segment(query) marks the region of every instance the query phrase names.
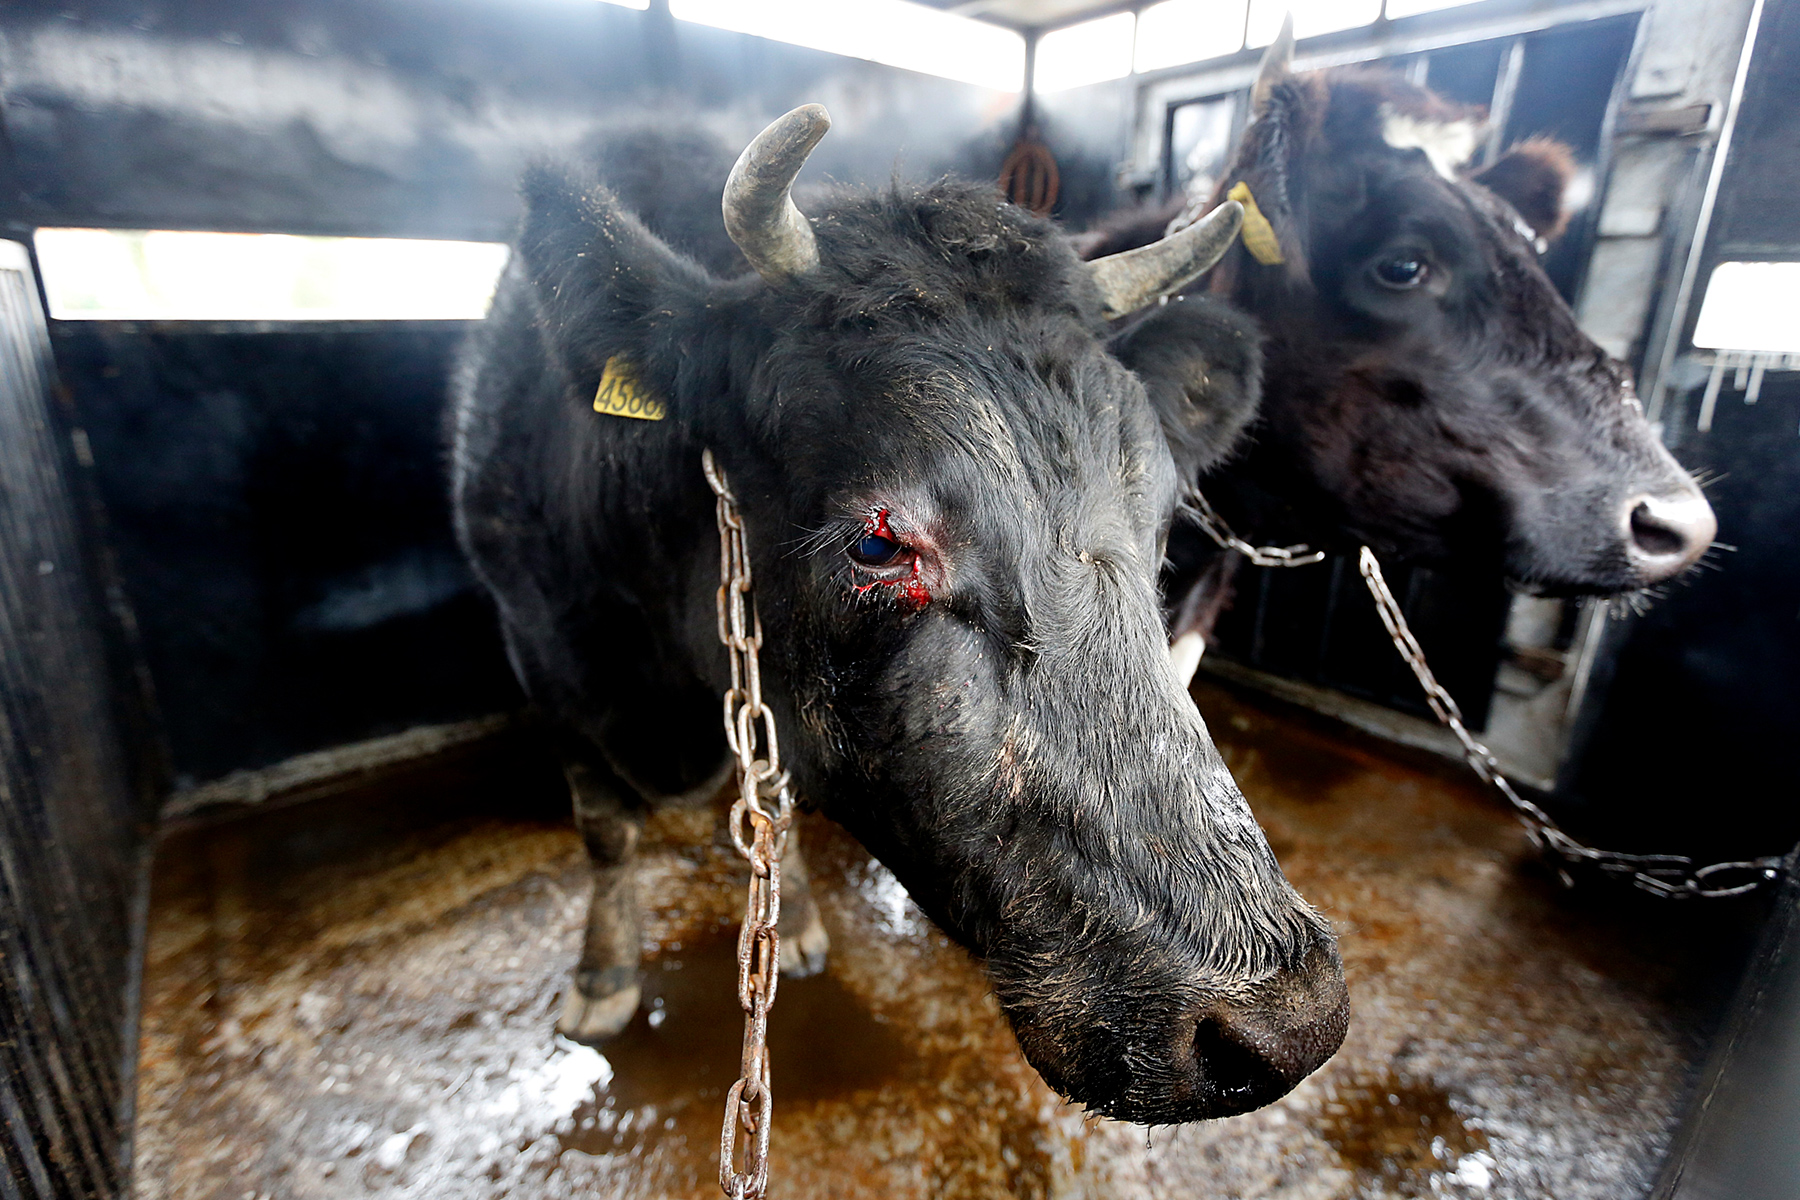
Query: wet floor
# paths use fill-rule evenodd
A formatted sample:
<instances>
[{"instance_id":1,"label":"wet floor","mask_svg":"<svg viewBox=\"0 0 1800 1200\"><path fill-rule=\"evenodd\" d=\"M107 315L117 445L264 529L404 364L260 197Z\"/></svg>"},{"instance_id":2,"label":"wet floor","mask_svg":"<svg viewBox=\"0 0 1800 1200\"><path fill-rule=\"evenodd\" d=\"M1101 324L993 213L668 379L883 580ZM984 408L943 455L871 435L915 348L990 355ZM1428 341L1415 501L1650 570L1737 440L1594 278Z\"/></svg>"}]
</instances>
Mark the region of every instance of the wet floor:
<instances>
[{"instance_id":1,"label":"wet floor","mask_svg":"<svg viewBox=\"0 0 1800 1200\"><path fill-rule=\"evenodd\" d=\"M1021 1058L974 962L929 926L889 875L828 822L809 819L804 836L833 950L825 975L782 983L770 1030L777 1100L772 1195L796 1197L1230 1197L1296 1200L1402 1197L1624 1198L1645 1193L1753 913L1567 893L1531 865L1518 827L1467 781L1436 765L1416 765L1201 684L1195 694L1294 884L1337 925L1355 1014L1345 1046L1327 1067L1276 1106L1236 1119L1158 1130L1087 1118L1047 1090ZM559 996L579 946L587 883L578 839L545 802L554 777L503 762L390 784L382 796L357 796L174 833L158 854L146 968L136 1153L137 1196L150 1200L352 1197L715 1197L719 1102L735 1074L739 1035L732 939L743 874L712 809L662 813L648 830L640 885L646 900L646 1002L631 1026L602 1053L553 1038Z\"/></svg>"}]
</instances>

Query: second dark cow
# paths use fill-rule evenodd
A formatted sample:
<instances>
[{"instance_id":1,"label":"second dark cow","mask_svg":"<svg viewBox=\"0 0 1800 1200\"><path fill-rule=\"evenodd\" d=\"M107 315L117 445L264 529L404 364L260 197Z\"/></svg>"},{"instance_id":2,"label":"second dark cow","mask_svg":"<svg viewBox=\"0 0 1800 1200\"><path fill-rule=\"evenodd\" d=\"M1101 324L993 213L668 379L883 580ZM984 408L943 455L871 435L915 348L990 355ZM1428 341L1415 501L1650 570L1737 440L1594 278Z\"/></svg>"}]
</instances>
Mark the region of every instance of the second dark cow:
<instances>
[{"instance_id":1,"label":"second dark cow","mask_svg":"<svg viewBox=\"0 0 1800 1200\"><path fill-rule=\"evenodd\" d=\"M1705 497L1646 423L1625 368L1585 335L1537 260L1564 225L1563 197L1572 166L1566 147L1540 139L1521 143L1477 172L1463 169L1480 141L1482 116L1393 75L1359 67L1295 74L1286 34L1268 54L1252 92L1252 120L1211 204L1233 193L1255 203L1244 237L1207 280L1206 294L1173 304L1121 335L1115 348L1129 366L1159 362L1171 326L1211 338L1209 364L1182 383L1187 407L1164 401L1179 459L1186 430L1204 431L1208 458L1241 432L1236 456L1219 470L1190 459L1183 470L1245 536L1347 549L1366 542L1385 557L1480 564L1530 592L1612 595L1660 583L1691 566L1710 546L1717 524ZM1211 602L1184 605L1199 622L1217 605L1222 559L1192 530L1174 551L1185 571L1172 590L1212 588ZM1106 253L1162 235L1139 219L1086 238L1088 253Z\"/></svg>"}]
</instances>

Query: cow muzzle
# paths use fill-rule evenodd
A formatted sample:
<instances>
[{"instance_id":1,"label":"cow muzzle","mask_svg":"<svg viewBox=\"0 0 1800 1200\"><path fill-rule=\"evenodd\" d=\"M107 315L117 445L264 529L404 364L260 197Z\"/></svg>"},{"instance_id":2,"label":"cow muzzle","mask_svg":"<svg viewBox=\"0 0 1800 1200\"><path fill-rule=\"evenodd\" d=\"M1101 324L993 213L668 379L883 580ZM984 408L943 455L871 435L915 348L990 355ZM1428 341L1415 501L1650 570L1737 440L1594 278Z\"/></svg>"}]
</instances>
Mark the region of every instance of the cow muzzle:
<instances>
[{"instance_id":1,"label":"cow muzzle","mask_svg":"<svg viewBox=\"0 0 1800 1200\"><path fill-rule=\"evenodd\" d=\"M1642 586L1654 585L1674 577L1697 562L1712 543L1717 532L1717 521L1711 506L1697 488L1691 485L1664 495L1640 494L1629 497L1622 508L1621 525L1628 556Z\"/></svg>"},{"instance_id":2,"label":"cow muzzle","mask_svg":"<svg viewBox=\"0 0 1800 1200\"><path fill-rule=\"evenodd\" d=\"M1323 925L1311 931L1296 963L1248 985L1204 986L1174 1004L1164 1002L1187 989L1171 979L1169 992L1150 986L1126 996L1116 986L1097 989L1057 1012L1011 1013L1025 1055L1060 1093L1107 1117L1148 1124L1170 1124L1232 1116L1265 1106L1283 1096L1335 1054L1348 1029L1348 998L1340 957L1331 933Z\"/></svg>"},{"instance_id":3,"label":"cow muzzle","mask_svg":"<svg viewBox=\"0 0 1800 1200\"><path fill-rule=\"evenodd\" d=\"M1215 1001L1201 1008L1193 1032L1193 1070L1198 1083L1194 1097L1197 1110L1186 1119L1202 1119L1234 1115L1262 1107L1281 1097L1335 1054L1347 1032L1348 998L1338 950L1328 934L1316 939L1299 966L1255 988L1243 999Z\"/></svg>"}]
</instances>

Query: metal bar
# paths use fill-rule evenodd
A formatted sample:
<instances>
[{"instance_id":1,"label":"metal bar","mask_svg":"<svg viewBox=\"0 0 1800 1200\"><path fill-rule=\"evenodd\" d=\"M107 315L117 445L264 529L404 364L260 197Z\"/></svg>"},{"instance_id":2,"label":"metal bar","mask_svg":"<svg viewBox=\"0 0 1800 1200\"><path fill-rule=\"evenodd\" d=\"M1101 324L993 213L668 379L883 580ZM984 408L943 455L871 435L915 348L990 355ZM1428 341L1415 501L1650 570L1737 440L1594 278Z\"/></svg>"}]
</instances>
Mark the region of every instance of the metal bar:
<instances>
[{"instance_id":1,"label":"metal bar","mask_svg":"<svg viewBox=\"0 0 1800 1200\"><path fill-rule=\"evenodd\" d=\"M1696 427L1698 432L1704 433L1709 432L1712 426L1717 401L1722 385L1728 355L1721 353L1716 357L1704 392Z\"/></svg>"},{"instance_id":2,"label":"metal bar","mask_svg":"<svg viewBox=\"0 0 1800 1200\"><path fill-rule=\"evenodd\" d=\"M1654 376L1650 383L1647 417L1653 422L1660 419L1668 390L1667 383L1680 347L1686 340L1687 315L1691 306L1693 290L1704 254L1723 173L1726 166L1765 6L1765 0L1754 0L1718 140L1712 151L1713 157L1699 212L1666 329Z\"/></svg>"},{"instance_id":3,"label":"metal bar","mask_svg":"<svg viewBox=\"0 0 1800 1200\"><path fill-rule=\"evenodd\" d=\"M1525 41L1523 35L1514 38L1507 48L1497 75L1489 111L1489 137L1483 153L1483 164L1490 164L1498 158L1506 143L1506 130L1525 56Z\"/></svg>"}]
</instances>

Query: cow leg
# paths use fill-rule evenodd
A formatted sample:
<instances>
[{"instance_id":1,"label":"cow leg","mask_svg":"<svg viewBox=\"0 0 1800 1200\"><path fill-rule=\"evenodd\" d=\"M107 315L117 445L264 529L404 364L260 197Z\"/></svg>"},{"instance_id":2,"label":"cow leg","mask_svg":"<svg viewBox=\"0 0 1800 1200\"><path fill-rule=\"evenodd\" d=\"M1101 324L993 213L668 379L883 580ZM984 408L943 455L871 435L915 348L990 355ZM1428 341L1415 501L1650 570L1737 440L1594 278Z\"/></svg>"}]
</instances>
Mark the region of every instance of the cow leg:
<instances>
[{"instance_id":1,"label":"cow leg","mask_svg":"<svg viewBox=\"0 0 1800 1200\"><path fill-rule=\"evenodd\" d=\"M635 1014L641 995L638 974L641 951L641 923L635 885L635 852L645 816L631 789L603 764L585 756L566 760L564 771L570 787L576 825L586 844L593 870L593 885L582 954L557 1024L558 1033L586 1044L600 1041L619 1033Z\"/></svg>"},{"instance_id":2,"label":"cow leg","mask_svg":"<svg viewBox=\"0 0 1800 1200\"><path fill-rule=\"evenodd\" d=\"M778 923L780 971L788 977L804 977L816 974L824 968L830 940L821 920L818 906L810 886L810 874L800 849L799 829L796 824L789 831L781 862L782 905Z\"/></svg>"}]
</instances>

